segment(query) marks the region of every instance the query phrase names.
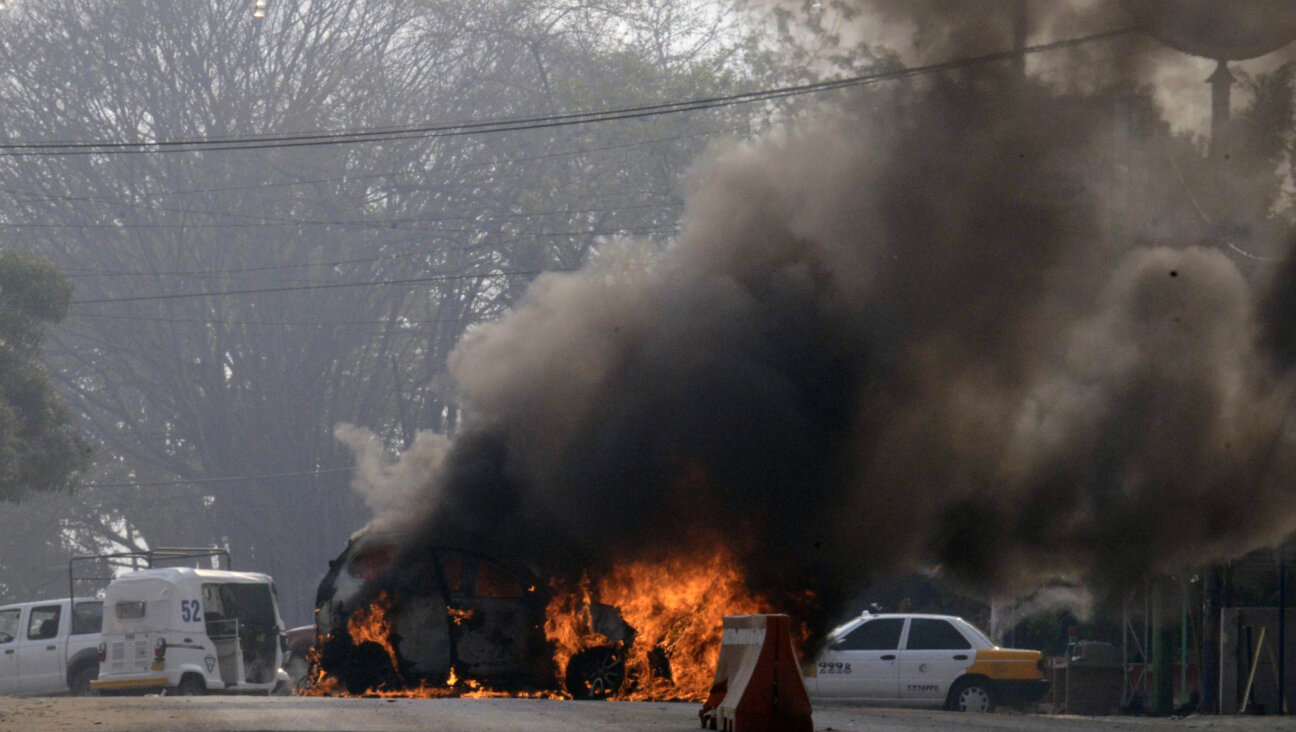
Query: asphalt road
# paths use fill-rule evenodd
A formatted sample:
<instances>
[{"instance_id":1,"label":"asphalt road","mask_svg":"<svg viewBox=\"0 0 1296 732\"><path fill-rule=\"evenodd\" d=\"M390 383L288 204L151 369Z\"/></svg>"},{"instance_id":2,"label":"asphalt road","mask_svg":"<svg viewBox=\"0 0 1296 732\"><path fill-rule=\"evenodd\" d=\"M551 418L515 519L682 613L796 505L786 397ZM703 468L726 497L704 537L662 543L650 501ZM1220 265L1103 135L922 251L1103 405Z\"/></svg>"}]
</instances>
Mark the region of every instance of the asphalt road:
<instances>
[{"instance_id":1,"label":"asphalt road","mask_svg":"<svg viewBox=\"0 0 1296 732\"><path fill-rule=\"evenodd\" d=\"M698 731L697 703L623 703L506 699L471 699L397 700L268 697L193 697L0 699L0 729L4 732L225 732L296 731L329 732L360 730L379 732L423 732L427 730L533 732L584 730ZM1181 720L1121 717L1087 718L999 713L983 715L823 704L813 712L815 730L912 731L938 729L999 730L1085 730L1116 732L1168 729L1253 730L1296 729L1296 718L1199 716Z\"/></svg>"}]
</instances>

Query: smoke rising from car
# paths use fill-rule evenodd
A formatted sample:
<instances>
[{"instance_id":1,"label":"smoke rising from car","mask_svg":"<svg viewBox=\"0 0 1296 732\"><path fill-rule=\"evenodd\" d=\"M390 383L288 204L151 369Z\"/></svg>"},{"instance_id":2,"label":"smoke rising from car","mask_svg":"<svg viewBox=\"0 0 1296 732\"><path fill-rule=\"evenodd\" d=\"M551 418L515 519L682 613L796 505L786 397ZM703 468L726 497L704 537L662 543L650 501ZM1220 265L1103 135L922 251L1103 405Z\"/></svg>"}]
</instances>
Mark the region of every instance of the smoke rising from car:
<instances>
[{"instance_id":1,"label":"smoke rising from car","mask_svg":"<svg viewBox=\"0 0 1296 732\"><path fill-rule=\"evenodd\" d=\"M1067 611L1074 615L1080 622L1088 622L1092 618L1094 607L1094 599L1092 594L1084 588L1060 585L1044 587L1026 597L1019 599L1007 608L1012 621L1028 618L1049 612Z\"/></svg>"},{"instance_id":2,"label":"smoke rising from car","mask_svg":"<svg viewBox=\"0 0 1296 732\"><path fill-rule=\"evenodd\" d=\"M425 482L373 504L399 514L412 555L438 544L472 544L568 578L723 542L739 557L752 588L824 630L861 587L877 576L923 565L983 596L1034 589L1059 576L1118 594L1145 576L1269 545L1296 529L1296 495L1282 486L1292 467L1291 439L1281 430L1291 397L1290 358L1274 359L1266 345L1290 342L1292 309L1256 308L1262 297L1224 253L1203 246L1148 247L1107 236L1107 221L1128 199L1110 201L1103 167L1119 163L1109 150L1111 106L1093 99L1052 93L1003 69L922 83L899 111L889 103L847 107L780 135L715 151L694 172L680 239L660 254L631 240L598 249L582 271L539 276L513 312L467 333L450 359L466 417L452 444L428 436L403 458ZM340 434L375 466L370 438L344 428Z\"/></svg>"},{"instance_id":3,"label":"smoke rising from car","mask_svg":"<svg viewBox=\"0 0 1296 732\"><path fill-rule=\"evenodd\" d=\"M419 519L409 513L409 507L417 505L423 514L436 508L435 499L428 491L438 467L444 460L451 443L446 436L429 431L419 431L409 448L401 453L397 461L389 463L379 437L370 430L345 423L335 426L334 437L351 450L358 466L350 487L363 498L376 519L366 527L367 531L384 534L406 534L414 529L409 523Z\"/></svg>"}]
</instances>

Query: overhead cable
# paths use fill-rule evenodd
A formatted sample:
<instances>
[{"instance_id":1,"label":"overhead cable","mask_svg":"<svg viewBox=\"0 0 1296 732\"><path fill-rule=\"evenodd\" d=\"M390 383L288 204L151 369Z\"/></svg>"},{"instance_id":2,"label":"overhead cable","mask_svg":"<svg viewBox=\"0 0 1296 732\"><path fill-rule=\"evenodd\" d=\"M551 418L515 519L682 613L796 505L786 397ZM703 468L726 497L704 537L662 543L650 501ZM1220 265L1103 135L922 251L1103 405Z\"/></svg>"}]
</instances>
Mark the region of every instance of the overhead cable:
<instances>
[{"instance_id":1,"label":"overhead cable","mask_svg":"<svg viewBox=\"0 0 1296 732\"><path fill-rule=\"evenodd\" d=\"M1128 27L1055 42L927 65L879 70L848 78L720 96L556 115L489 119L476 121L401 127L373 128L350 131L196 138L142 142L77 141L28 143L9 142L0 144L0 156L136 154L143 153L198 152L351 144L483 134L540 129L644 118L725 107L824 92L923 75L1012 59L1022 55L1061 49L1119 37L1134 32L1138 28Z\"/></svg>"},{"instance_id":2,"label":"overhead cable","mask_svg":"<svg viewBox=\"0 0 1296 732\"><path fill-rule=\"evenodd\" d=\"M250 294L254 294L361 287L413 285L434 282L473 279L487 279L511 276L537 276L546 272L571 272L577 269L557 269L460 274L444 274L413 278L386 280L373 280L349 282L336 282L276 287L227 290L117 297L95 298L69 301L69 305L78 305L182 299Z\"/></svg>"}]
</instances>

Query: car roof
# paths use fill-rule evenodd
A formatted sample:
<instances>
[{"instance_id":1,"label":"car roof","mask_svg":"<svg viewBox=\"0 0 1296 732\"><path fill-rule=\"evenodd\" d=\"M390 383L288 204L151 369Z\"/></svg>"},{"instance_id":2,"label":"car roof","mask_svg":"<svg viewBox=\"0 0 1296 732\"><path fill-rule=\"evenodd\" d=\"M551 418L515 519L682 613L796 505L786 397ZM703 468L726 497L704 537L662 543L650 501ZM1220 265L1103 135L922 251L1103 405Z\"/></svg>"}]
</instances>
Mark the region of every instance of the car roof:
<instances>
[{"instance_id":1,"label":"car roof","mask_svg":"<svg viewBox=\"0 0 1296 732\"><path fill-rule=\"evenodd\" d=\"M921 613L863 613L860 618L874 619L883 618L913 618L950 620L963 621L961 617L952 615Z\"/></svg>"},{"instance_id":2,"label":"car roof","mask_svg":"<svg viewBox=\"0 0 1296 732\"><path fill-rule=\"evenodd\" d=\"M949 621L975 627L959 616L923 613L871 613L866 611L860 615L850 619L832 629L828 634L829 639L835 637L851 630L866 621L882 619L932 619Z\"/></svg>"},{"instance_id":3,"label":"car roof","mask_svg":"<svg viewBox=\"0 0 1296 732\"><path fill-rule=\"evenodd\" d=\"M198 569L186 567L143 569L124 574L114 579L114 583L159 579L175 583L190 581L202 581L232 583L269 583L273 581L269 575L251 572L239 572L211 569Z\"/></svg>"}]
</instances>

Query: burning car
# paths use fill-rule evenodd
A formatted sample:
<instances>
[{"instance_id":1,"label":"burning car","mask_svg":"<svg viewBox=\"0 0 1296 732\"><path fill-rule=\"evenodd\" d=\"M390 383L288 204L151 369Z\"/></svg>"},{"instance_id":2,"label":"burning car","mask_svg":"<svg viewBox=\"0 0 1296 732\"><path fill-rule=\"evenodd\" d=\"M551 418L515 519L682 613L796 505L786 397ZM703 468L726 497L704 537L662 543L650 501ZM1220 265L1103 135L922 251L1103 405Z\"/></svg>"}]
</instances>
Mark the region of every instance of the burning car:
<instances>
[{"instance_id":1,"label":"burning car","mask_svg":"<svg viewBox=\"0 0 1296 732\"><path fill-rule=\"evenodd\" d=\"M284 639L287 647L283 664L283 668L289 678L292 688L299 689L309 682L310 660L310 652L314 648L315 634L315 629L313 625L290 628L284 632Z\"/></svg>"},{"instance_id":2,"label":"burning car","mask_svg":"<svg viewBox=\"0 0 1296 732\"><path fill-rule=\"evenodd\" d=\"M437 547L396 563L397 543L368 535L354 539L331 565L317 592L316 625L319 670L349 694L448 687L458 684L520 690L555 690L561 686L575 698L605 698L618 692L626 682L626 654L636 634L612 606L588 603L589 625L602 643L581 649L562 664L545 632L546 609L551 600L549 587L529 569L506 566L477 552L451 547Z\"/></svg>"}]
</instances>

